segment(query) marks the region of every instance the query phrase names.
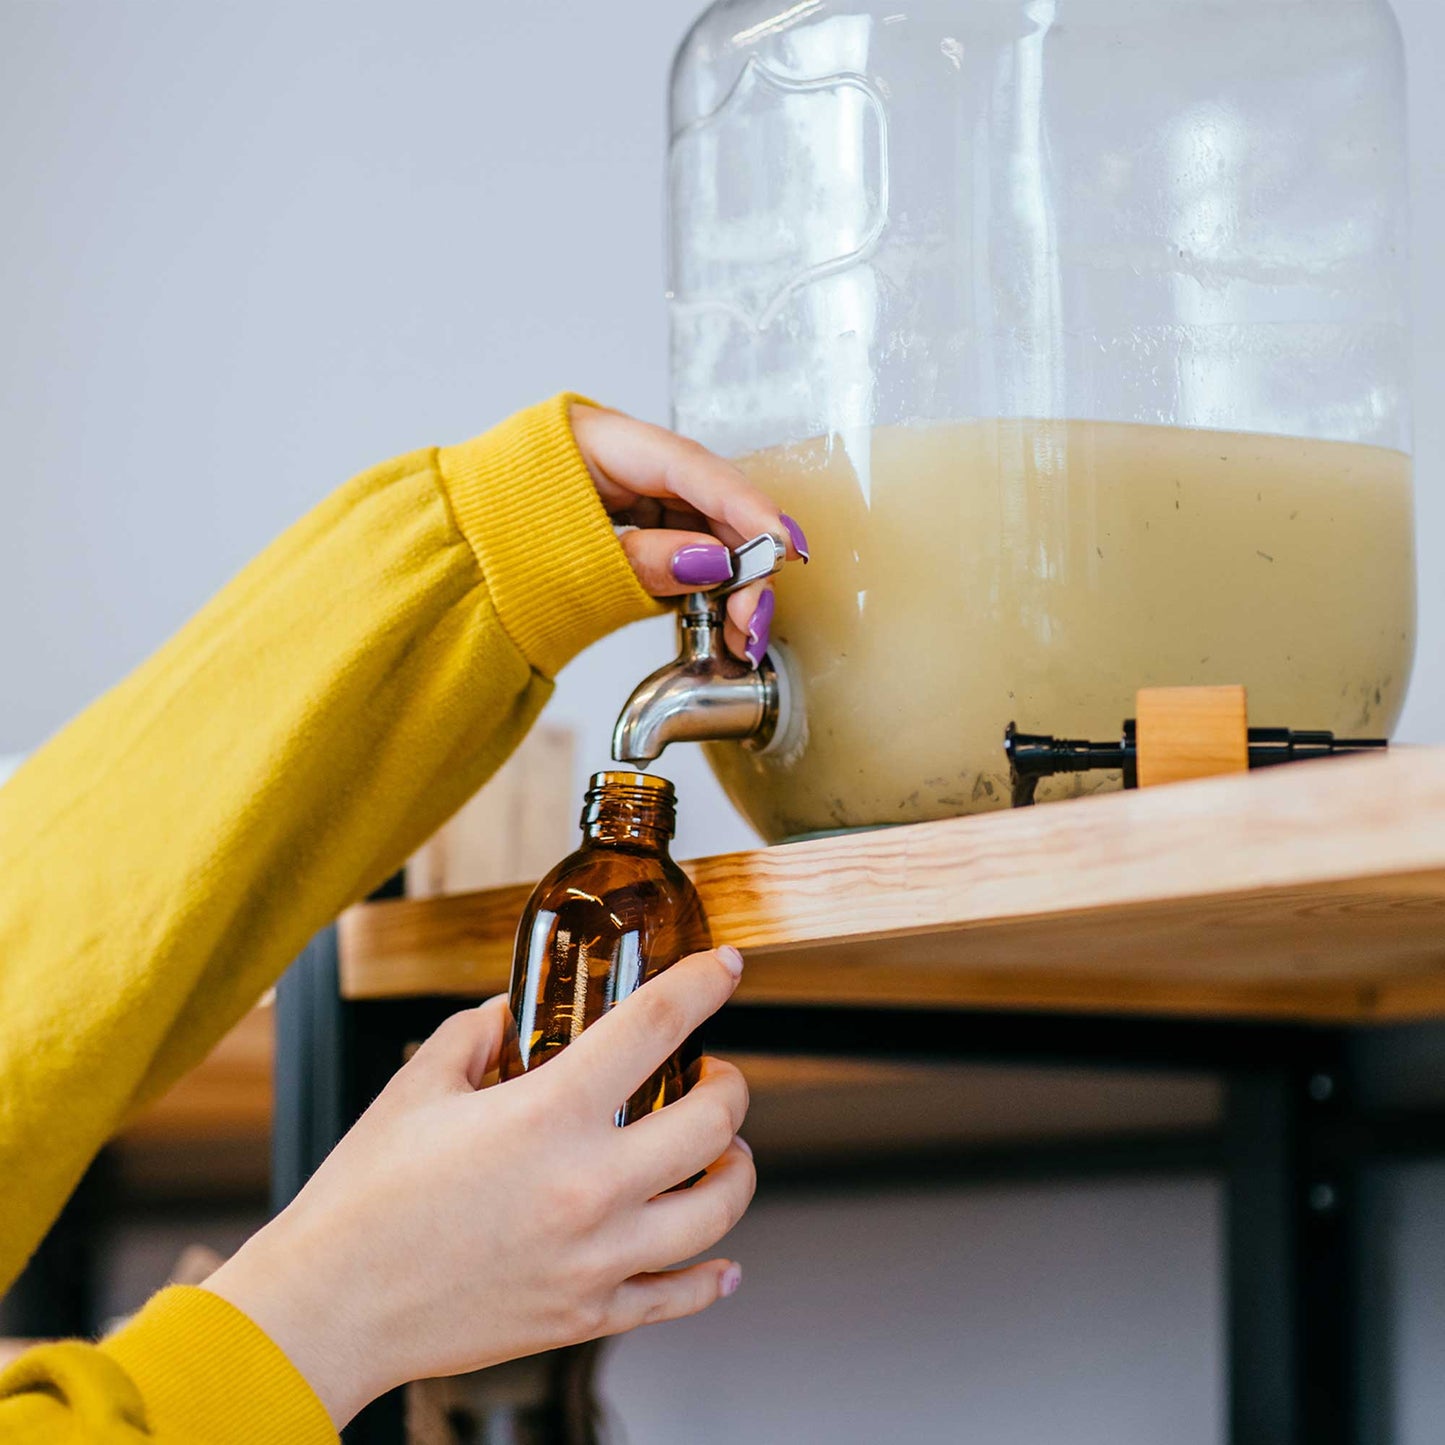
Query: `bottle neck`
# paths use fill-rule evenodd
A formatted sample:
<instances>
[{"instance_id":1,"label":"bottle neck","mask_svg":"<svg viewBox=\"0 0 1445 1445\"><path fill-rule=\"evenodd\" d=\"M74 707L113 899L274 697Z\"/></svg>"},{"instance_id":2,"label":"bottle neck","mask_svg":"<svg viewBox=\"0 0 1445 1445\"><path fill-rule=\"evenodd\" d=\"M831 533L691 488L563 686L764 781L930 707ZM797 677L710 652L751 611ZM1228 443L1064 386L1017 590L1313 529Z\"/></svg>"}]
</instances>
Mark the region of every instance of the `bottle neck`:
<instances>
[{"instance_id":1,"label":"bottle neck","mask_svg":"<svg viewBox=\"0 0 1445 1445\"><path fill-rule=\"evenodd\" d=\"M645 775L614 774L597 775L587 793L581 820L584 845L615 846L666 854L675 829L675 797L671 785Z\"/></svg>"},{"instance_id":2,"label":"bottle neck","mask_svg":"<svg viewBox=\"0 0 1445 1445\"><path fill-rule=\"evenodd\" d=\"M585 845L620 846L666 854L673 834L672 820L648 816L650 810L634 809L620 809L615 811L609 810L601 816L583 820L583 840Z\"/></svg>"}]
</instances>

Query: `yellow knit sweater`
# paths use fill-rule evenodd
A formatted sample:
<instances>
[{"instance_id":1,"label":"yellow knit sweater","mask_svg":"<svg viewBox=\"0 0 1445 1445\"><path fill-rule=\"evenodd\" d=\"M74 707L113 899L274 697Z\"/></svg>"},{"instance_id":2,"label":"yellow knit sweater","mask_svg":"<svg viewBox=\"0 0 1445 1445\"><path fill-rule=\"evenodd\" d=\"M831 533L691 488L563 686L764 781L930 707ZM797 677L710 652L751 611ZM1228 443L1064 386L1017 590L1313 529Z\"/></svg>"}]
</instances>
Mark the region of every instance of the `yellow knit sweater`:
<instances>
[{"instance_id":1,"label":"yellow knit sweater","mask_svg":"<svg viewBox=\"0 0 1445 1445\"><path fill-rule=\"evenodd\" d=\"M659 610L632 575L571 435L566 395L527 411L464 446L413 452L346 484L252 563L156 654L36 753L0 791L0 1292L13 1280L98 1148L134 1113L176 1081L251 1006L316 930L383 880L498 767L537 716L563 663L605 632ZM337 1438L320 1403L275 1345L238 1310L202 1289L160 1293L131 1324L100 1345L70 1342L36 1348L0 1376L0 1441L303 1445Z\"/></svg>"}]
</instances>

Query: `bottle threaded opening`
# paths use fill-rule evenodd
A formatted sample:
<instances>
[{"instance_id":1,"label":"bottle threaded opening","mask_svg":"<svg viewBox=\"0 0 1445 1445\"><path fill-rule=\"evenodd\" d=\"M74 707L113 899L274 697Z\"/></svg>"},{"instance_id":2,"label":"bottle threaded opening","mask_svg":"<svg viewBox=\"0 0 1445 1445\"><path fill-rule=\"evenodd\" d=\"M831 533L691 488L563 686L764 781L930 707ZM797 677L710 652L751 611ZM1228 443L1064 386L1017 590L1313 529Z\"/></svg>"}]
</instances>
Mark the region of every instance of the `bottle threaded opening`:
<instances>
[{"instance_id":1,"label":"bottle threaded opening","mask_svg":"<svg viewBox=\"0 0 1445 1445\"><path fill-rule=\"evenodd\" d=\"M660 834L670 839L675 829L676 792L670 780L649 774L604 770L593 775L586 793L581 821L584 830L595 836L606 835L625 838L642 839L651 834Z\"/></svg>"},{"instance_id":2,"label":"bottle threaded opening","mask_svg":"<svg viewBox=\"0 0 1445 1445\"><path fill-rule=\"evenodd\" d=\"M675 789L670 781L659 776L638 772L611 770L594 773L589 782L588 794L599 791L618 796L628 793L635 793L650 799L662 797L675 802Z\"/></svg>"}]
</instances>

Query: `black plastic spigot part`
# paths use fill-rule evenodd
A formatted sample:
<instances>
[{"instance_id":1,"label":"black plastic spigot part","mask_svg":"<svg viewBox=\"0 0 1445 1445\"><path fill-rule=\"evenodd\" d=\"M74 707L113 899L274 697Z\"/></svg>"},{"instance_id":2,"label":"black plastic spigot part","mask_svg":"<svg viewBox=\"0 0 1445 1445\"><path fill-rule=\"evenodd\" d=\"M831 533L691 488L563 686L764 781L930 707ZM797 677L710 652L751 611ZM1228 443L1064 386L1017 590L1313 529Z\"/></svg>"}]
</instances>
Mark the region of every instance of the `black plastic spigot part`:
<instances>
[{"instance_id":1,"label":"black plastic spigot part","mask_svg":"<svg viewBox=\"0 0 1445 1445\"><path fill-rule=\"evenodd\" d=\"M1136 720L1125 720L1119 743L1056 738L1050 735L1022 733L1011 720L1005 732L1004 748L1010 769L1012 806L1017 807L1033 805L1039 780L1058 774L1100 770L1122 771L1125 789L1137 787ZM1248 767L1254 769L1330 756L1385 750L1389 744L1386 739L1338 739L1329 731L1305 731L1282 728L1249 728L1248 733Z\"/></svg>"},{"instance_id":2,"label":"black plastic spigot part","mask_svg":"<svg viewBox=\"0 0 1445 1445\"><path fill-rule=\"evenodd\" d=\"M1249 728L1248 733L1249 765L1251 769L1322 757L1385 750L1388 746L1387 739L1337 739L1330 731L1305 731L1280 728Z\"/></svg>"},{"instance_id":3,"label":"black plastic spigot part","mask_svg":"<svg viewBox=\"0 0 1445 1445\"><path fill-rule=\"evenodd\" d=\"M1019 732L1014 722L1010 722L1006 730L1004 746L1009 763L1013 806L1028 806L1034 802L1038 783L1042 778L1058 774L1102 770L1122 770L1125 774L1125 787L1135 787L1132 723L1126 723L1124 737L1118 742L1095 742Z\"/></svg>"}]
</instances>

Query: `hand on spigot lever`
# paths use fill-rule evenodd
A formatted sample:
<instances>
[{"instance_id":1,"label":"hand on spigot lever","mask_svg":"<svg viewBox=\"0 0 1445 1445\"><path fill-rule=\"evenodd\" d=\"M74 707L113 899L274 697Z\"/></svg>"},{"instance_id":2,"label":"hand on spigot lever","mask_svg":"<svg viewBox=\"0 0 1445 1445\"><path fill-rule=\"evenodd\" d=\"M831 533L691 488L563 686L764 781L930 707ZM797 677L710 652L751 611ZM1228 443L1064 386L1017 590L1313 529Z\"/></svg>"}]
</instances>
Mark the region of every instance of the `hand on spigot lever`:
<instances>
[{"instance_id":1,"label":"hand on spigot lever","mask_svg":"<svg viewBox=\"0 0 1445 1445\"><path fill-rule=\"evenodd\" d=\"M800 526L730 463L689 439L614 411L573 403L571 416L573 433L605 507L615 522L636 528L623 533L621 543L640 581L652 595L663 599L717 586L731 578L730 549L765 531L787 539L789 560L808 560L807 539ZM756 665L767 647L773 611L772 583L766 578L741 589L727 600L726 644L730 652Z\"/></svg>"}]
</instances>

